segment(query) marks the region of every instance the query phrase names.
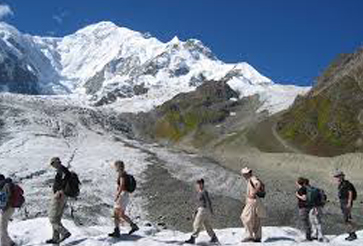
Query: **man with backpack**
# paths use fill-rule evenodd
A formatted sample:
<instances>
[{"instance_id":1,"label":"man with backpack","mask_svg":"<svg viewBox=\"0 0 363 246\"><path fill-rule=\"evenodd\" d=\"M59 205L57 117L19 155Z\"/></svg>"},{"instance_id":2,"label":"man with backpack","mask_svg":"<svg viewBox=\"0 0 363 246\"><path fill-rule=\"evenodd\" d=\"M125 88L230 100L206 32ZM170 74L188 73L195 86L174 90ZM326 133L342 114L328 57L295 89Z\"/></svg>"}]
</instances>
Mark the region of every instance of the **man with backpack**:
<instances>
[{"instance_id":1,"label":"man with backpack","mask_svg":"<svg viewBox=\"0 0 363 246\"><path fill-rule=\"evenodd\" d=\"M197 194L197 203L198 207L196 213L195 212L195 217L193 225L193 233L189 240L185 241L185 243L191 244L195 244L195 241L202 229L204 227L211 239L210 242L213 243L218 243L218 239L210 223L210 218L212 214L213 216L213 209L211 201L209 197L208 191L204 189L204 179L199 179L201 180L197 180L196 184Z\"/></svg>"},{"instance_id":2,"label":"man with backpack","mask_svg":"<svg viewBox=\"0 0 363 246\"><path fill-rule=\"evenodd\" d=\"M307 190L307 205L309 209L310 210L308 215L310 224L311 224L311 233L312 231L311 238L313 240L317 240L321 242L327 241L323 234L322 227L322 216L323 214L322 209L326 202L327 198L326 194L325 194L324 190L311 186L309 180L305 178L305 186Z\"/></svg>"},{"instance_id":3,"label":"man with backpack","mask_svg":"<svg viewBox=\"0 0 363 246\"><path fill-rule=\"evenodd\" d=\"M61 221L63 216L64 210L66 206L68 197L65 193L68 183L71 178L72 174L66 167L62 165L60 158L55 157L51 159L50 165L56 170L56 174L53 185L53 192L51 200L50 207L48 213L49 219L53 230L53 234L52 238L46 241L47 244L58 244L62 242L71 236L71 234L63 225Z\"/></svg>"},{"instance_id":4,"label":"man with backpack","mask_svg":"<svg viewBox=\"0 0 363 246\"><path fill-rule=\"evenodd\" d=\"M357 192L353 184L347 180L345 179L345 175L342 171L338 170L336 170L334 174L334 177L338 185L338 196L340 203L341 210L343 215L344 221L346 225L348 234L350 235L344 239L348 241L353 241L357 239L356 230L357 226L353 220L352 217L352 209L354 200L356 200L357 196Z\"/></svg>"},{"instance_id":5,"label":"man with backpack","mask_svg":"<svg viewBox=\"0 0 363 246\"><path fill-rule=\"evenodd\" d=\"M8 178L9 179L5 179L4 175L0 174L0 213L0 245L3 246L14 246L15 244L10 237L8 233L8 225L11 218L15 211L15 207L11 206L12 192L11 186L12 184L12 180Z\"/></svg>"},{"instance_id":6,"label":"man with backpack","mask_svg":"<svg viewBox=\"0 0 363 246\"><path fill-rule=\"evenodd\" d=\"M131 229L128 234L130 235L139 230L139 227L131 220L129 216L126 215L126 209L129 203L130 197L130 193L134 192L136 188L136 182L133 176L129 174L125 170L125 165L123 161L119 160L114 163L114 166L118 175L117 182L117 190L115 198L114 211L114 221L115 227L114 232L110 233L109 236L117 238L121 236L120 231L119 225L122 220L126 221L131 227Z\"/></svg>"},{"instance_id":7,"label":"man with backpack","mask_svg":"<svg viewBox=\"0 0 363 246\"><path fill-rule=\"evenodd\" d=\"M266 217L266 211L260 199L265 196L265 191L264 184L255 176L253 174L251 168L246 167L241 170L242 177L243 176L247 183L246 203L241 215L241 219L246 231L247 235L241 242L261 242L262 236L262 232L261 219Z\"/></svg>"}]
</instances>

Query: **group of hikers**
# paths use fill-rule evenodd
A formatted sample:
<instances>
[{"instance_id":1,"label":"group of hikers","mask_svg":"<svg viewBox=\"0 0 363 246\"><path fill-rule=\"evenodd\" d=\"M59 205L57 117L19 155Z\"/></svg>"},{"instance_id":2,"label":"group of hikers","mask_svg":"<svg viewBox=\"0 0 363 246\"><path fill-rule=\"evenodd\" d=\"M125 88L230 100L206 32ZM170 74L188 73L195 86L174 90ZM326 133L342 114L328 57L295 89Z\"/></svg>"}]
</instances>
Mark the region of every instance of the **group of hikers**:
<instances>
[{"instance_id":1,"label":"group of hikers","mask_svg":"<svg viewBox=\"0 0 363 246\"><path fill-rule=\"evenodd\" d=\"M68 198L77 197L79 193L79 180L77 175L62 164L60 158L56 157L51 159L50 165L57 170L53 185L53 190L48 215L53 231L52 237L45 242L49 244L58 244L71 237L71 233L63 226L62 219ZM296 182L297 188L296 195L298 202L299 214L306 236L306 241L318 240L322 243L326 240L322 231L322 208L326 201L326 196L323 190L311 186L308 179L300 177ZM261 219L266 218L266 211L262 201L266 194L264 183L254 175L250 168L246 167L241 170L241 174L246 181L247 187L244 207L240 218L246 231L246 236L241 242L261 242L262 236L262 228ZM114 231L108 235L115 238L120 238L120 224L123 220L130 225L131 229L128 234L130 235L140 229L125 213L130 200L130 195L136 188L136 182L133 176L126 172L124 162L117 161L113 164L118 174L117 183L117 190L114 201ZM8 233L8 224L16 208L20 208L25 201L22 188L9 178L7 178L0 174L0 232L1 246L16 246L15 242L11 239ZM211 225L211 219L214 213L212 203L205 185L204 179L196 180L197 203L193 226L193 232L191 236L185 243L194 245L199 234L204 228L210 237L210 243L220 243ZM357 195L354 185L345 179L345 174L341 171L337 171L333 175L337 182L341 209L349 235L345 240L350 241L357 239L356 226L352 219L352 207Z\"/></svg>"}]
</instances>

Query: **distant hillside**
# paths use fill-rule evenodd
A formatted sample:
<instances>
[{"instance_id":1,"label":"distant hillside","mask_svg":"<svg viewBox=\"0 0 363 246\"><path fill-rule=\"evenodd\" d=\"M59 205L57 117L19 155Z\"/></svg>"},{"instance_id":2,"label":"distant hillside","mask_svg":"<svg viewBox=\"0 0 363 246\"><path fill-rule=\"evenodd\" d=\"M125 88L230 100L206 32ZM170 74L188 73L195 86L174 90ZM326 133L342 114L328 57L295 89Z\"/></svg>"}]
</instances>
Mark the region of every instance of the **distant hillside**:
<instances>
[{"instance_id":1,"label":"distant hillside","mask_svg":"<svg viewBox=\"0 0 363 246\"><path fill-rule=\"evenodd\" d=\"M363 49L359 49L358 51L352 54L345 54L341 55L334 61L330 65L317 80L317 82L313 89L305 96L299 96L289 110L283 114L277 124L277 130L280 136L296 147L307 153L322 156L333 156L351 152L359 152L363 151L363 138L362 134L363 128Z\"/></svg>"}]
</instances>

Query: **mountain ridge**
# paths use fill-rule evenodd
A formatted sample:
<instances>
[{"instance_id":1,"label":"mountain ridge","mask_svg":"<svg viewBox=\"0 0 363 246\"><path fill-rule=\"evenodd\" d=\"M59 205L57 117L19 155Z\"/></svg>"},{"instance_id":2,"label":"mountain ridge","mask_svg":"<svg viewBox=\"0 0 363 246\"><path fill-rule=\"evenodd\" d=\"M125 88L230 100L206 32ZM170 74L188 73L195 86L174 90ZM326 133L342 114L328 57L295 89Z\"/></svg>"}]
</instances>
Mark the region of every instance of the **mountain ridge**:
<instances>
[{"instance_id":1,"label":"mountain ridge","mask_svg":"<svg viewBox=\"0 0 363 246\"><path fill-rule=\"evenodd\" d=\"M164 43L151 36L122 27L107 21L90 25L62 38L42 37L23 34L14 27L2 22L0 28L1 41L4 41L2 56L6 56L6 49L18 55L19 59L13 59L13 63L17 65L26 76L23 80L9 76L0 81L2 91L6 91L24 94L78 94L86 97L92 104L99 106L110 104L123 99L132 98L144 95L148 100L152 99L149 107L136 109L136 111L146 111L165 102L180 93L191 91L206 81L228 79L234 89L243 96L249 96L253 94L261 94L268 101L264 109L273 107L272 103L282 95L275 95L281 92L288 97L289 92L295 98L298 94L307 92L308 88L293 86L284 86L276 84L261 74L246 62L234 64L227 64L218 59L201 41L194 39L180 41L178 37L174 37L170 42ZM277 109L270 109L274 112L286 108L292 103L290 99ZM17 88L18 83L25 83L25 87ZM14 71L9 68L8 75Z\"/></svg>"}]
</instances>

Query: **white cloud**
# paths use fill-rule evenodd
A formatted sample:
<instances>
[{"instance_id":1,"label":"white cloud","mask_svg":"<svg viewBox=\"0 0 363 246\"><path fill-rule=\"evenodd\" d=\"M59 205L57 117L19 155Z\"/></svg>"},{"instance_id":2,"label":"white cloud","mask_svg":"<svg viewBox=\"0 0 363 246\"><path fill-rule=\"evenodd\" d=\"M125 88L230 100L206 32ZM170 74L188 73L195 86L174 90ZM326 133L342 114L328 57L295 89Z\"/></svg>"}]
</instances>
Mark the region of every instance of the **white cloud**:
<instances>
[{"instance_id":1,"label":"white cloud","mask_svg":"<svg viewBox=\"0 0 363 246\"><path fill-rule=\"evenodd\" d=\"M9 15L13 15L14 14L10 7L9 6L9 5L4 4L0 4L0 19L2 19L7 16Z\"/></svg>"},{"instance_id":2,"label":"white cloud","mask_svg":"<svg viewBox=\"0 0 363 246\"><path fill-rule=\"evenodd\" d=\"M64 11L59 14L56 14L51 17L59 24L62 24L64 20L65 16L66 18L69 13L67 12L69 11Z\"/></svg>"},{"instance_id":3,"label":"white cloud","mask_svg":"<svg viewBox=\"0 0 363 246\"><path fill-rule=\"evenodd\" d=\"M63 22L63 18L57 15L53 15L53 17L52 17L58 24L62 24Z\"/></svg>"}]
</instances>

